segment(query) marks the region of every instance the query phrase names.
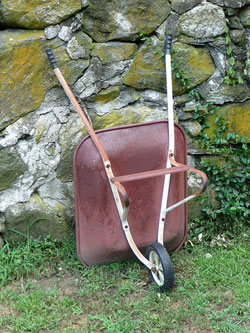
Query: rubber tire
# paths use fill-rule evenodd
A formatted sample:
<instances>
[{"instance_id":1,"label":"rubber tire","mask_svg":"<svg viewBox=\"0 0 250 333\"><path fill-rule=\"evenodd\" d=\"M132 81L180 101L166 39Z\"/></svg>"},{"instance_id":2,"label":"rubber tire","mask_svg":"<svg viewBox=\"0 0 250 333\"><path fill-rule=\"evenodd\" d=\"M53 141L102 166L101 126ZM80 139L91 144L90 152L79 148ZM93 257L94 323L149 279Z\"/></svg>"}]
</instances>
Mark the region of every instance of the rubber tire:
<instances>
[{"instance_id":1,"label":"rubber tire","mask_svg":"<svg viewBox=\"0 0 250 333\"><path fill-rule=\"evenodd\" d=\"M150 262L155 263L153 259L157 259L158 263L161 264L161 274L159 279L157 275L157 274L148 269L150 277L151 280L157 284L160 288L161 292L164 292L173 288L174 284L174 273L172 263L169 255L167 251L163 245L159 243L156 242L148 246L146 250L146 257ZM158 255L158 260L157 258Z\"/></svg>"}]
</instances>

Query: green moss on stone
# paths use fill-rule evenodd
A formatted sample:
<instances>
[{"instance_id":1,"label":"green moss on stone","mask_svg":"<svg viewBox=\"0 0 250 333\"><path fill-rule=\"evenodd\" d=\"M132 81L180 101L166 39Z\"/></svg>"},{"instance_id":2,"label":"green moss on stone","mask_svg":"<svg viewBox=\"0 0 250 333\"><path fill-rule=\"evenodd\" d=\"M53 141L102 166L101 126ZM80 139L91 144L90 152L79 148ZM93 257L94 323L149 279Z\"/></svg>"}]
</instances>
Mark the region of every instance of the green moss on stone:
<instances>
[{"instance_id":1,"label":"green moss on stone","mask_svg":"<svg viewBox=\"0 0 250 333\"><path fill-rule=\"evenodd\" d=\"M120 93L120 88L117 86L111 86L106 89L101 90L96 96L91 99L92 102L97 102L105 104L112 101L118 97Z\"/></svg>"},{"instance_id":2,"label":"green moss on stone","mask_svg":"<svg viewBox=\"0 0 250 333\"><path fill-rule=\"evenodd\" d=\"M106 64L111 62L115 62L128 59L132 57L137 50L138 48L136 44L132 43L110 42L112 43L95 43L93 48L92 55L93 56L95 56L99 57L100 61L102 64Z\"/></svg>"},{"instance_id":3,"label":"green moss on stone","mask_svg":"<svg viewBox=\"0 0 250 333\"><path fill-rule=\"evenodd\" d=\"M81 75L83 70L89 65L89 60L79 59L75 61L71 61L66 52L64 42L58 39L54 39L46 42L43 31L5 30L0 32L0 68L1 72L0 79L0 103L1 107L0 120L0 130L4 128L18 119L22 116L36 109L43 101L47 90L59 84L49 64L47 56L45 51L47 47L51 47L56 58L58 65L69 84L73 84Z\"/></svg>"},{"instance_id":4,"label":"green moss on stone","mask_svg":"<svg viewBox=\"0 0 250 333\"><path fill-rule=\"evenodd\" d=\"M66 0L62 0L58 1L57 0L45 1L37 0L27 1L21 1L5 0L1 1L0 10L0 26L9 27L13 27L29 29L42 29L49 25L51 25L59 23L76 13L83 8L82 1L78 0L71 0L70 3Z\"/></svg>"},{"instance_id":5,"label":"green moss on stone","mask_svg":"<svg viewBox=\"0 0 250 333\"><path fill-rule=\"evenodd\" d=\"M0 191L4 190L9 188L14 181L28 169L28 167L22 160L20 156L17 152L13 151L12 151L8 148L4 148L6 149L0 149L0 162L1 160L0 167Z\"/></svg>"},{"instance_id":6,"label":"green moss on stone","mask_svg":"<svg viewBox=\"0 0 250 333\"><path fill-rule=\"evenodd\" d=\"M181 43L173 43L173 49L172 56L175 62L176 69L173 74L174 78L174 85L173 90L178 94L182 93L186 90L175 77L176 73L180 70L182 71L184 76L188 78L190 87L192 88L200 84L209 78L213 74L215 70L215 66L211 57L210 56L208 51L204 48L196 48L192 46Z\"/></svg>"},{"instance_id":7,"label":"green moss on stone","mask_svg":"<svg viewBox=\"0 0 250 333\"><path fill-rule=\"evenodd\" d=\"M52 145L48 148L47 152L48 151L51 157L54 156L55 152L55 148L54 145Z\"/></svg>"},{"instance_id":8,"label":"green moss on stone","mask_svg":"<svg viewBox=\"0 0 250 333\"><path fill-rule=\"evenodd\" d=\"M140 90L147 89L153 89L159 91L165 91L164 84L165 86L165 70L164 63L163 59L160 59L159 55L155 53L150 45L144 45L139 51L135 57L127 73L122 78L124 84L128 85ZM163 45L161 42L160 47L163 52Z\"/></svg>"},{"instance_id":9,"label":"green moss on stone","mask_svg":"<svg viewBox=\"0 0 250 333\"><path fill-rule=\"evenodd\" d=\"M220 116L224 118L228 122L227 126L228 130L225 134L228 132L238 134L240 139L244 135L246 142L250 143L250 133L249 129L250 119L250 99L242 103L234 103L223 106L218 110L216 114L212 114L208 116L206 122L210 127L205 130L205 132L212 141L214 137L214 132L219 126L215 122L216 117Z\"/></svg>"},{"instance_id":10,"label":"green moss on stone","mask_svg":"<svg viewBox=\"0 0 250 333\"><path fill-rule=\"evenodd\" d=\"M43 123L39 123L36 128L36 130L35 139L37 144L39 143L42 136L46 128L46 125Z\"/></svg>"},{"instance_id":11,"label":"green moss on stone","mask_svg":"<svg viewBox=\"0 0 250 333\"><path fill-rule=\"evenodd\" d=\"M40 239L50 235L54 239L63 240L71 230L69 227L70 222L65 207L61 203L57 202L54 207L49 206L43 201L39 195L34 194L28 202L15 205L9 206L6 212L6 222L8 229L4 236L10 241L19 242L25 240L25 237L15 232L16 231L25 235L28 235L34 239Z\"/></svg>"},{"instance_id":12,"label":"green moss on stone","mask_svg":"<svg viewBox=\"0 0 250 333\"><path fill-rule=\"evenodd\" d=\"M100 129L107 128L124 125L133 124L145 121L146 118L154 113L154 110L151 109L147 107L143 106L139 107L129 106L121 110L113 110L109 113L103 116L96 116L93 120L95 130Z\"/></svg>"},{"instance_id":13,"label":"green moss on stone","mask_svg":"<svg viewBox=\"0 0 250 333\"><path fill-rule=\"evenodd\" d=\"M157 48L156 48L158 52L154 52L155 48L150 45L146 45L141 48L135 57L127 73L123 77L123 83L136 88L137 89L153 89L159 91L166 91L165 74L165 65L163 59L158 55L164 51L164 46L162 42L159 42ZM183 73L183 75L189 78L189 86L194 87L200 84L210 77L215 72L215 67L211 58L207 50L206 49L198 48L180 43L176 43L172 45L174 50L173 55L177 69L173 72L173 89L174 93L179 95L184 93L186 89L179 80L177 80L175 75L180 69Z\"/></svg>"},{"instance_id":14,"label":"green moss on stone","mask_svg":"<svg viewBox=\"0 0 250 333\"><path fill-rule=\"evenodd\" d=\"M163 0L128 0L124 1L110 0L109 1L103 0L91 0L88 7L83 12L83 28L85 32L98 42L105 42L111 40L128 40L132 41L136 40L142 31L147 35L151 34L168 16L171 10L171 7L169 1Z\"/></svg>"},{"instance_id":15,"label":"green moss on stone","mask_svg":"<svg viewBox=\"0 0 250 333\"><path fill-rule=\"evenodd\" d=\"M73 37L67 45L67 51L71 58L74 59L82 58L85 59L89 59L90 51L93 47L92 43L92 39L87 35L81 31L79 31L75 33L74 32Z\"/></svg>"},{"instance_id":16,"label":"green moss on stone","mask_svg":"<svg viewBox=\"0 0 250 333\"><path fill-rule=\"evenodd\" d=\"M66 211L65 206L64 207L61 203L57 202L55 205L55 208L52 209L53 214L54 212L55 217L55 221L57 228L57 234L63 234L68 231L68 224L66 215Z\"/></svg>"}]
</instances>

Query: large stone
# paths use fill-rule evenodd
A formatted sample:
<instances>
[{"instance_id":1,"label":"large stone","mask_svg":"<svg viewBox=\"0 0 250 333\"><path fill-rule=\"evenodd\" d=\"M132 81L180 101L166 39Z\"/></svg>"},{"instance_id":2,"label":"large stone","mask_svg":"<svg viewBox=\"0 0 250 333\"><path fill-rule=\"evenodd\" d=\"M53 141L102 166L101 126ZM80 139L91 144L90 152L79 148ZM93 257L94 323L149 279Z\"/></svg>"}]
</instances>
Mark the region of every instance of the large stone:
<instances>
[{"instance_id":1,"label":"large stone","mask_svg":"<svg viewBox=\"0 0 250 333\"><path fill-rule=\"evenodd\" d=\"M204 99L208 102L211 102L217 104L223 104L227 102L242 102L249 98L250 92L249 88L248 88L247 84L243 84L229 85L223 82L223 75L216 72L214 76L207 82L203 84L199 87L199 92Z\"/></svg>"},{"instance_id":2,"label":"large stone","mask_svg":"<svg viewBox=\"0 0 250 333\"><path fill-rule=\"evenodd\" d=\"M0 102L1 106L0 123L0 130L24 115L36 109L44 99L46 91L50 88L59 84L49 64L45 50L47 47L51 47L54 53L56 59L65 77L69 84L73 83L80 77L82 72L89 64L89 60L81 59L71 62L65 50L64 43L60 39L54 39L46 42L43 31L5 30L0 33Z\"/></svg>"},{"instance_id":3,"label":"large stone","mask_svg":"<svg viewBox=\"0 0 250 333\"><path fill-rule=\"evenodd\" d=\"M221 78L221 82L222 82L226 73L226 63L227 57L224 53L220 52L215 48L211 48L213 47L209 48L210 54L213 60L216 67L215 73L213 75L210 79L211 79L218 74Z\"/></svg>"},{"instance_id":4,"label":"large stone","mask_svg":"<svg viewBox=\"0 0 250 333\"><path fill-rule=\"evenodd\" d=\"M163 59L159 56L163 51L163 44L157 40L153 45L144 45L137 54L127 73L123 77L123 83L141 90L144 89L153 89L157 91L166 91L165 76L165 67ZM189 86L194 87L206 80L214 73L215 67L211 58L207 50L179 43L173 43L173 50L174 48L173 56L178 69L173 74L173 87L174 93L179 94L184 93L186 89L183 86L180 81L176 79L175 75L180 69L183 73L183 75L189 78ZM158 52L154 52L154 50L158 50Z\"/></svg>"},{"instance_id":5,"label":"large stone","mask_svg":"<svg viewBox=\"0 0 250 333\"><path fill-rule=\"evenodd\" d=\"M67 42L72 38L72 32L70 28L71 27L66 26L62 26L58 35L59 38L64 41Z\"/></svg>"},{"instance_id":6,"label":"large stone","mask_svg":"<svg viewBox=\"0 0 250 333\"><path fill-rule=\"evenodd\" d=\"M118 110L123 108L139 99L139 96L133 88L125 88L124 90L124 87L120 89L118 86L111 86L110 88L104 89L97 95L92 99L92 102L88 103L88 107L92 109L97 114L102 116L103 115L109 112L114 109Z\"/></svg>"},{"instance_id":7,"label":"large stone","mask_svg":"<svg viewBox=\"0 0 250 333\"><path fill-rule=\"evenodd\" d=\"M232 8L238 8L242 7L246 4L249 4L249 0L208 0L208 1L218 5L221 6Z\"/></svg>"},{"instance_id":8,"label":"large stone","mask_svg":"<svg viewBox=\"0 0 250 333\"><path fill-rule=\"evenodd\" d=\"M110 102L113 102L120 94L121 90L119 86L111 86L106 89L101 90L99 93L92 98L91 97L90 101L95 103L106 104Z\"/></svg>"},{"instance_id":9,"label":"large stone","mask_svg":"<svg viewBox=\"0 0 250 333\"><path fill-rule=\"evenodd\" d=\"M51 235L53 239L55 238L62 241L72 229L72 221L65 210L65 207L61 203L57 202L54 207L48 205L37 195L33 195L27 203L21 203L8 207L6 214L7 231L5 235L8 241L12 241L17 242L25 240L28 236L34 239L40 239L46 237L47 235Z\"/></svg>"},{"instance_id":10,"label":"large stone","mask_svg":"<svg viewBox=\"0 0 250 333\"><path fill-rule=\"evenodd\" d=\"M2 31L0 35L0 66L1 70L0 83L0 102L1 106L0 125L0 129L10 122L16 120L22 115L33 110L39 106L43 99L45 94L45 67L45 55L42 55L45 51L43 47L45 39L42 31L33 31L29 32L25 31ZM48 85L51 86L51 80L48 80Z\"/></svg>"},{"instance_id":11,"label":"large stone","mask_svg":"<svg viewBox=\"0 0 250 333\"><path fill-rule=\"evenodd\" d=\"M193 8L198 5L203 1L201 0L188 0L190 1L182 0L173 0L171 1L172 5L172 9L177 12L177 13L182 14L187 11Z\"/></svg>"},{"instance_id":12,"label":"large stone","mask_svg":"<svg viewBox=\"0 0 250 333\"><path fill-rule=\"evenodd\" d=\"M147 89L152 89L158 91L165 91L165 70L163 58L160 58L159 54L153 52L152 45L145 44L139 51L135 57L127 73L123 77L123 83L130 86L140 90ZM163 44L157 40L158 41L154 41L154 46L159 48L161 53L163 50Z\"/></svg>"},{"instance_id":13,"label":"large stone","mask_svg":"<svg viewBox=\"0 0 250 333\"><path fill-rule=\"evenodd\" d=\"M172 56L175 61L176 69L173 74L175 76L179 70L183 72L183 76L188 77L188 83L190 86L192 88L200 84L205 81L212 76L215 71L215 66L211 57L209 53L206 48L198 48L188 45L181 43L174 43L173 46L173 56ZM174 86L174 90L177 93L185 91L179 80L177 81L174 77L176 83Z\"/></svg>"},{"instance_id":14,"label":"large stone","mask_svg":"<svg viewBox=\"0 0 250 333\"><path fill-rule=\"evenodd\" d=\"M137 50L138 46L134 43L108 42L110 43L95 43L93 46L92 56L95 56L99 58L101 63L104 64L121 61L121 60L125 60L131 58Z\"/></svg>"},{"instance_id":15,"label":"large stone","mask_svg":"<svg viewBox=\"0 0 250 333\"><path fill-rule=\"evenodd\" d=\"M235 15L235 16L230 17L228 23L229 27L232 29L239 29L239 30L243 29L243 26L241 22L240 23L240 19L239 16Z\"/></svg>"},{"instance_id":16,"label":"large stone","mask_svg":"<svg viewBox=\"0 0 250 333\"><path fill-rule=\"evenodd\" d=\"M140 31L147 35L152 33L168 16L171 10L169 2L165 0L156 0L152 2L151 0L134 0L120 1L112 0L108 1L102 0L92 0L87 8L83 13L83 27L85 32L89 34L92 38L98 42L104 42L115 39L126 40L134 40L138 38Z\"/></svg>"},{"instance_id":17,"label":"large stone","mask_svg":"<svg viewBox=\"0 0 250 333\"><path fill-rule=\"evenodd\" d=\"M6 0L2 0L0 4L0 26L7 27L15 28L36 29L42 29L49 25L53 25L61 22L79 11L83 8L82 0L74 0L70 1L70 6L67 0L59 0L61 1L54 0L48 1L34 0L32 1L28 0L20 1Z\"/></svg>"},{"instance_id":18,"label":"large stone","mask_svg":"<svg viewBox=\"0 0 250 333\"><path fill-rule=\"evenodd\" d=\"M166 35L167 33L171 33L173 39L179 36L180 34L179 19L179 15L176 13L171 13L168 17L160 26L156 31L158 37L164 39L165 41Z\"/></svg>"},{"instance_id":19,"label":"large stone","mask_svg":"<svg viewBox=\"0 0 250 333\"><path fill-rule=\"evenodd\" d=\"M123 74L125 70L130 64L131 60L124 60L113 63L109 63L105 65L101 64L100 60L96 57L92 57L89 68L85 72L83 76L77 81L73 87L74 93L80 97L80 98L85 99L95 94L100 93L101 89L106 88L110 85L114 85L121 84L121 74Z\"/></svg>"},{"instance_id":20,"label":"large stone","mask_svg":"<svg viewBox=\"0 0 250 333\"><path fill-rule=\"evenodd\" d=\"M249 6L243 9L242 10L239 14L240 19L243 26L249 28L250 26L250 10Z\"/></svg>"},{"instance_id":21,"label":"large stone","mask_svg":"<svg viewBox=\"0 0 250 333\"><path fill-rule=\"evenodd\" d=\"M167 97L166 93L158 92L154 90L147 89L139 92L140 97L140 101L142 105L146 106L153 109L162 109L163 111L167 111Z\"/></svg>"},{"instance_id":22,"label":"large stone","mask_svg":"<svg viewBox=\"0 0 250 333\"><path fill-rule=\"evenodd\" d=\"M244 46L246 39L246 34L245 30L238 30L234 29L236 30L231 30L230 32L230 36L232 40L233 43L240 46Z\"/></svg>"},{"instance_id":23,"label":"large stone","mask_svg":"<svg viewBox=\"0 0 250 333\"><path fill-rule=\"evenodd\" d=\"M61 212L60 215L64 215L68 217L72 221L74 217L74 209L75 205L74 200L74 186L73 182L62 182L57 178L52 175L47 178L47 180L36 190L42 200L53 209L57 208L59 203L65 208L64 212Z\"/></svg>"},{"instance_id":24,"label":"large stone","mask_svg":"<svg viewBox=\"0 0 250 333\"><path fill-rule=\"evenodd\" d=\"M98 116L93 119L95 129L100 129L107 128L124 125L133 124L141 122L165 119L167 118L167 112L152 109L148 107L140 105L136 105L132 106L128 106L120 110L111 110L111 112L103 116Z\"/></svg>"},{"instance_id":25,"label":"large stone","mask_svg":"<svg viewBox=\"0 0 250 333\"><path fill-rule=\"evenodd\" d=\"M180 28L183 33L189 36L196 38L204 38L215 37L221 35L225 33L226 25L226 19L223 10L219 7L209 3L204 3L183 14L180 19Z\"/></svg>"},{"instance_id":26,"label":"large stone","mask_svg":"<svg viewBox=\"0 0 250 333\"><path fill-rule=\"evenodd\" d=\"M250 100L248 100L243 103L235 103L226 105L222 107L218 110L216 114L211 114L207 117L206 122L210 127L205 130L205 132L212 140L214 135L214 130L218 128L218 126L215 122L216 117L220 116L224 118L228 122L227 126L228 128L228 132L232 132L239 135L239 139L244 135L246 142L250 143L250 133L249 129L250 117Z\"/></svg>"},{"instance_id":27,"label":"large stone","mask_svg":"<svg viewBox=\"0 0 250 333\"><path fill-rule=\"evenodd\" d=\"M202 129L202 128L199 122L195 120L193 121L186 121L182 122L182 124L184 127L188 132L191 137L195 137L199 135Z\"/></svg>"},{"instance_id":28,"label":"large stone","mask_svg":"<svg viewBox=\"0 0 250 333\"><path fill-rule=\"evenodd\" d=\"M229 17L234 15L237 14L239 9L237 8L226 7L225 10L225 14Z\"/></svg>"},{"instance_id":29,"label":"large stone","mask_svg":"<svg viewBox=\"0 0 250 333\"><path fill-rule=\"evenodd\" d=\"M0 167L0 191L4 190L10 187L13 182L21 175L27 170L27 166L22 160L20 156L13 148L9 148L3 149L0 148L0 162L1 160Z\"/></svg>"},{"instance_id":30,"label":"large stone","mask_svg":"<svg viewBox=\"0 0 250 333\"><path fill-rule=\"evenodd\" d=\"M53 25L49 26L44 29L44 34L47 39L52 39L56 37L57 37L58 34L60 30L60 26L59 24L57 25Z\"/></svg>"},{"instance_id":31,"label":"large stone","mask_svg":"<svg viewBox=\"0 0 250 333\"><path fill-rule=\"evenodd\" d=\"M90 51L93 47L91 38L84 33L80 31L79 31L74 34L72 39L68 42L66 50L71 59L75 60L81 58L85 59L89 59Z\"/></svg>"}]
</instances>

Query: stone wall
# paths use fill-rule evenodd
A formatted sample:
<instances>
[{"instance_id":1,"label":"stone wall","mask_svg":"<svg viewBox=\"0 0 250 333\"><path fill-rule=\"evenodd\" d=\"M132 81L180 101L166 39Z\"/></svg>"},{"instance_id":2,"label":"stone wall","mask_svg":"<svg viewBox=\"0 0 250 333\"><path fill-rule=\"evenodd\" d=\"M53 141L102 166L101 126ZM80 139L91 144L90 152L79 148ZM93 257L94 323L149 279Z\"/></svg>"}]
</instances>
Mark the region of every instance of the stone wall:
<instances>
[{"instance_id":1,"label":"stone wall","mask_svg":"<svg viewBox=\"0 0 250 333\"><path fill-rule=\"evenodd\" d=\"M249 55L250 51L250 0L213 0L209 1L195 0L154 0L116 0L29 1L6 0L0 2L0 155L0 233L10 239L21 237L14 230L25 234L31 223L39 219L30 230L32 236L51 234L61 241L74 226L73 174L72 167L73 154L77 144L87 132L58 83L49 65L45 51L48 46L52 49L62 72L78 99L86 104L89 118L95 129L131 123L167 118L167 110L164 61L162 57L165 35L170 31L173 35L173 56L176 68L173 83L176 116L189 135L188 161L191 166L199 166L199 160L208 153L190 140L201 132L201 126L193 117L196 106L189 98L186 87L178 79L178 67L182 72L182 77L188 77L189 87L196 88L204 100L220 106L219 112L227 119L234 132L245 136L250 143L250 95L249 91L250 75ZM236 83L232 84L224 83L231 63L227 36L230 36L231 53L235 60L234 67ZM199 204L190 203L190 219L200 214ZM214 124L213 115L208 115L208 122L211 126L207 134L212 136ZM189 186L197 187L197 179L191 178Z\"/></svg>"}]
</instances>

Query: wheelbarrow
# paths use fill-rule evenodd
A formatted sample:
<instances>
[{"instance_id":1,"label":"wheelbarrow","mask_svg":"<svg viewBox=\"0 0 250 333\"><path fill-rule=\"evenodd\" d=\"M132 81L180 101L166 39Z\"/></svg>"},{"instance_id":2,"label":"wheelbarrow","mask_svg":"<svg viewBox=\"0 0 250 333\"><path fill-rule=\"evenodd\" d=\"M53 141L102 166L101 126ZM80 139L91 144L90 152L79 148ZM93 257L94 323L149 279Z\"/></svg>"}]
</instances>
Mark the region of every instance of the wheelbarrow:
<instances>
[{"instance_id":1,"label":"wheelbarrow","mask_svg":"<svg viewBox=\"0 0 250 333\"><path fill-rule=\"evenodd\" d=\"M187 146L186 139L183 129L174 122L171 68L171 36L169 33L166 38L165 56L168 105L168 120L155 121L116 127L94 131L84 113L65 80L57 65L51 49L46 50L49 59L54 72L84 124L89 134L79 143L74 156L74 175L77 251L79 258L84 265L104 264L123 260L134 254L148 269L151 280L157 284L162 292L172 288L174 284L174 273L169 253L178 250L185 240L187 233L187 202L203 192L207 185L207 177L203 172L187 166ZM187 196L187 171L199 174L203 182L200 190L191 195Z\"/></svg>"}]
</instances>

